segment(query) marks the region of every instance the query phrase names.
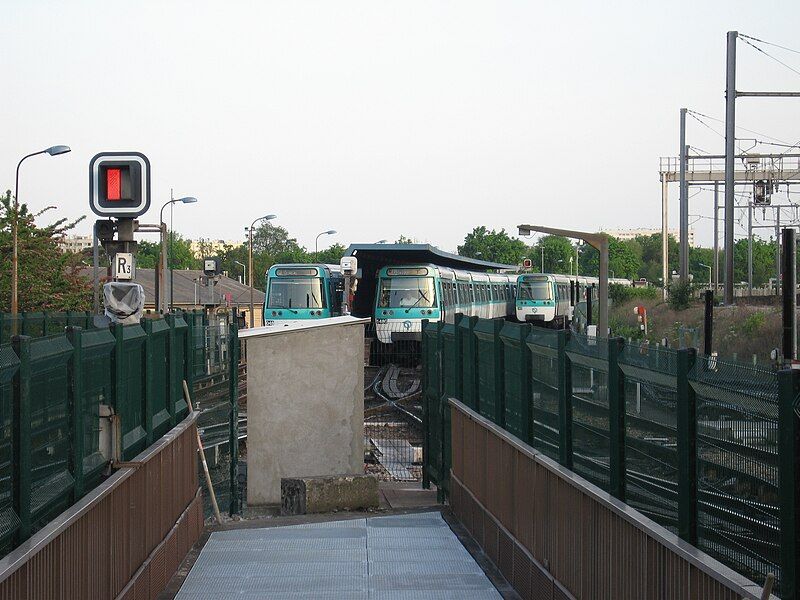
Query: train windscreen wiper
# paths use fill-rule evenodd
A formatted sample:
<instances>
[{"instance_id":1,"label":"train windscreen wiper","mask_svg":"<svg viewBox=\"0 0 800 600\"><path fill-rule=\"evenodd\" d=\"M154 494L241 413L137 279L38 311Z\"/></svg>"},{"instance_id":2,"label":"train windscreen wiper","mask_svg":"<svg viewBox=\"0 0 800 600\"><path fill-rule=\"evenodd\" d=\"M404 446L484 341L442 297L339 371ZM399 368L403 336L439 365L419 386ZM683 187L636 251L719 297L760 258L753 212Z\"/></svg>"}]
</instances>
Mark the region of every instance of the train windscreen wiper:
<instances>
[{"instance_id":1,"label":"train windscreen wiper","mask_svg":"<svg viewBox=\"0 0 800 600\"><path fill-rule=\"evenodd\" d=\"M405 312L407 313L409 312L411 308L415 307L422 299L428 300L427 296L425 294L422 290L423 289L418 289L419 297L412 305L406 308Z\"/></svg>"}]
</instances>

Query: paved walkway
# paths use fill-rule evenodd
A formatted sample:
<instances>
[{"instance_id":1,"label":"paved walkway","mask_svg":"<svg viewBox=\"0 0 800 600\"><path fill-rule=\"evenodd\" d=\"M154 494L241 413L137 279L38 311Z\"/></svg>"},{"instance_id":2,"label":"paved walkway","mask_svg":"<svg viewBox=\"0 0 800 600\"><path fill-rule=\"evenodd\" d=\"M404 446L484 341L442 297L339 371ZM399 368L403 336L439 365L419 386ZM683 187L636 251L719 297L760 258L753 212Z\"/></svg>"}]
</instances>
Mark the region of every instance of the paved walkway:
<instances>
[{"instance_id":1,"label":"paved walkway","mask_svg":"<svg viewBox=\"0 0 800 600\"><path fill-rule=\"evenodd\" d=\"M288 599L311 598L322 600L372 599L377 600L424 599L458 600L501 599L499 593L437 512L430 512L278 527L214 532L200 554L177 596L177 600L258 599Z\"/></svg>"}]
</instances>

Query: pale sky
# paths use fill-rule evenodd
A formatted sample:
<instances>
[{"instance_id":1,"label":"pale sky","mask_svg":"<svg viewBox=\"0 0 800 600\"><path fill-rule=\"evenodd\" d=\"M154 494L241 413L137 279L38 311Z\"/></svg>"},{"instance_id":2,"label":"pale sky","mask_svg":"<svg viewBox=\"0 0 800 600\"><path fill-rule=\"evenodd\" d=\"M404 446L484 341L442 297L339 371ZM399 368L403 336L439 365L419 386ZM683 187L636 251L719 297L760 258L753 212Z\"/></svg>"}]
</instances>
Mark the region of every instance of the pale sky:
<instances>
[{"instance_id":1,"label":"pale sky","mask_svg":"<svg viewBox=\"0 0 800 600\"><path fill-rule=\"evenodd\" d=\"M175 208L175 229L194 238L241 239L246 224L269 212L303 244L313 249L315 233L333 228L340 234L320 241L369 242L406 235L452 251L477 224L515 232L520 221L587 230L660 226L659 157L678 153L678 110L683 106L716 118L724 118L725 33L731 29L796 49L800 2L552 2L350 2L47 1L1 0L0 86L0 189L13 189L15 164L25 154L58 143L72 146L71 155L30 158L22 167L20 198L34 209L55 203L64 217L88 216L78 231L89 233L88 162L95 152L136 149L151 159L153 204L141 222L155 222L172 186L177 196L195 195L200 203ZM738 100L738 124L790 143L800 140L800 100ZM800 76L739 43L739 90L800 89ZM709 152L722 153L723 139L690 118L687 142ZM690 213L710 215L711 193L693 196ZM770 47L769 52L800 71L800 55ZM710 244L710 220L694 224L700 243ZM678 225L677 186L672 186L671 225ZM722 123L707 121L721 133Z\"/></svg>"}]
</instances>

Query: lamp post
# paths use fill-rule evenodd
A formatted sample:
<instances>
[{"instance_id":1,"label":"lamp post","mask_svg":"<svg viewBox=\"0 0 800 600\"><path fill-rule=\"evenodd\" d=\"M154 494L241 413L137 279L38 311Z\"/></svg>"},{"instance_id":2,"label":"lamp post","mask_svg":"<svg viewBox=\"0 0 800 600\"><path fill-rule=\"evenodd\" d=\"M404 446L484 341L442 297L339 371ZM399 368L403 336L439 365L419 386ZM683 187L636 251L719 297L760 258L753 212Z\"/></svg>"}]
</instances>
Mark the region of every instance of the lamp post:
<instances>
[{"instance_id":1,"label":"lamp post","mask_svg":"<svg viewBox=\"0 0 800 600\"><path fill-rule=\"evenodd\" d=\"M18 248L19 201L18 197L20 167L27 158L46 153L51 156L55 156L67 153L71 151L71 147L64 145L56 145L43 150L28 154L22 157L17 166L16 173L14 199L14 211L12 223L12 244L13 248L12 255L11 308L12 317L14 317L13 324L14 331L16 334L16 316L18 313L18 261L19 263Z\"/></svg>"},{"instance_id":2,"label":"lamp post","mask_svg":"<svg viewBox=\"0 0 800 600\"><path fill-rule=\"evenodd\" d=\"M169 304L166 300L167 296L165 282L165 275L168 255L167 248L166 225L163 218L163 212L165 208L178 202L186 204L198 202L196 197L184 197L175 199L171 189L171 200L163 204L160 210L159 220L161 249L159 265L158 282L158 293L157 304L162 314L172 307L172 288L170 285ZM172 240L172 231L170 231L170 243ZM170 253L171 251L171 242L170 244Z\"/></svg>"},{"instance_id":3,"label":"lamp post","mask_svg":"<svg viewBox=\"0 0 800 600\"><path fill-rule=\"evenodd\" d=\"M315 241L315 260L318 260L318 242L319 238L323 235L333 235L337 233L337 231L335 230L328 230L323 232L322 232L317 235Z\"/></svg>"},{"instance_id":4,"label":"lamp post","mask_svg":"<svg viewBox=\"0 0 800 600\"><path fill-rule=\"evenodd\" d=\"M712 284L712 267L708 265L702 264L704 263L699 263L700 268L701 267L706 268L709 270L709 288L711 288Z\"/></svg>"},{"instance_id":5,"label":"lamp post","mask_svg":"<svg viewBox=\"0 0 800 600\"><path fill-rule=\"evenodd\" d=\"M268 221L277 218L273 213L259 218L258 218L253 221L248 229L249 250L248 255L248 263L250 295L250 301L249 308L250 312L249 316L250 328L254 327L254 308L253 275L253 258L252 254L253 244L253 230L256 223L262 220Z\"/></svg>"},{"instance_id":6,"label":"lamp post","mask_svg":"<svg viewBox=\"0 0 800 600\"><path fill-rule=\"evenodd\" d=\"M242 282L246 285L247 281L247 267L245 264L238 261L234 260L234 263L240 266L242 266L243 270L243 278Z\"/></svg>"}]
</instances>

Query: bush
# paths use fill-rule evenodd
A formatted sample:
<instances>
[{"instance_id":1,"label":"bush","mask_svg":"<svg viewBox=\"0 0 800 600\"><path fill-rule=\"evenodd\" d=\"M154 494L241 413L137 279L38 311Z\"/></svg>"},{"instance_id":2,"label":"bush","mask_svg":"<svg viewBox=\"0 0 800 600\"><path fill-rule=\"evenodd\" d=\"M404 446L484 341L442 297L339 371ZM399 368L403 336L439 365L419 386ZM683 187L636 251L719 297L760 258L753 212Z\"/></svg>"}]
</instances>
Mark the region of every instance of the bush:
<instances>
[{"instance_id":1,"label":"bush","mask_svg":"<svg viewBox=\"0 0 800 600\"><path fill-rule=\"evenodd\" d=\"M621 304L633 299L653 300L657 298L658 294L658 288L650 286L641 287L623 286L619 284L611 284L609 287L609 296L612 302Z\"/></svg>"},{"instance_id":2,"label":"bush","mask_svg":"<svg viewBox=\"0 0 800 600\"><path fill-rule=\"evenodd\" d=\"M668 301L671 308L676 311L681 311L688 308L692 297L692 288L690 284L686 283L673 283L669 288L669 296Z\"/></svg>"},{"instance_id":3,"label":"bush","mask_svg":"<svg viewBox=\"0 0 800 600\"><path fill-rule=\"evenodd\" d=\"M741 328L742 332L748 336L751 336L757 333L764 325L766 320L766 315L762 312L755 312L750 314L742 321Z\"/></svg>"}]
</instances>

